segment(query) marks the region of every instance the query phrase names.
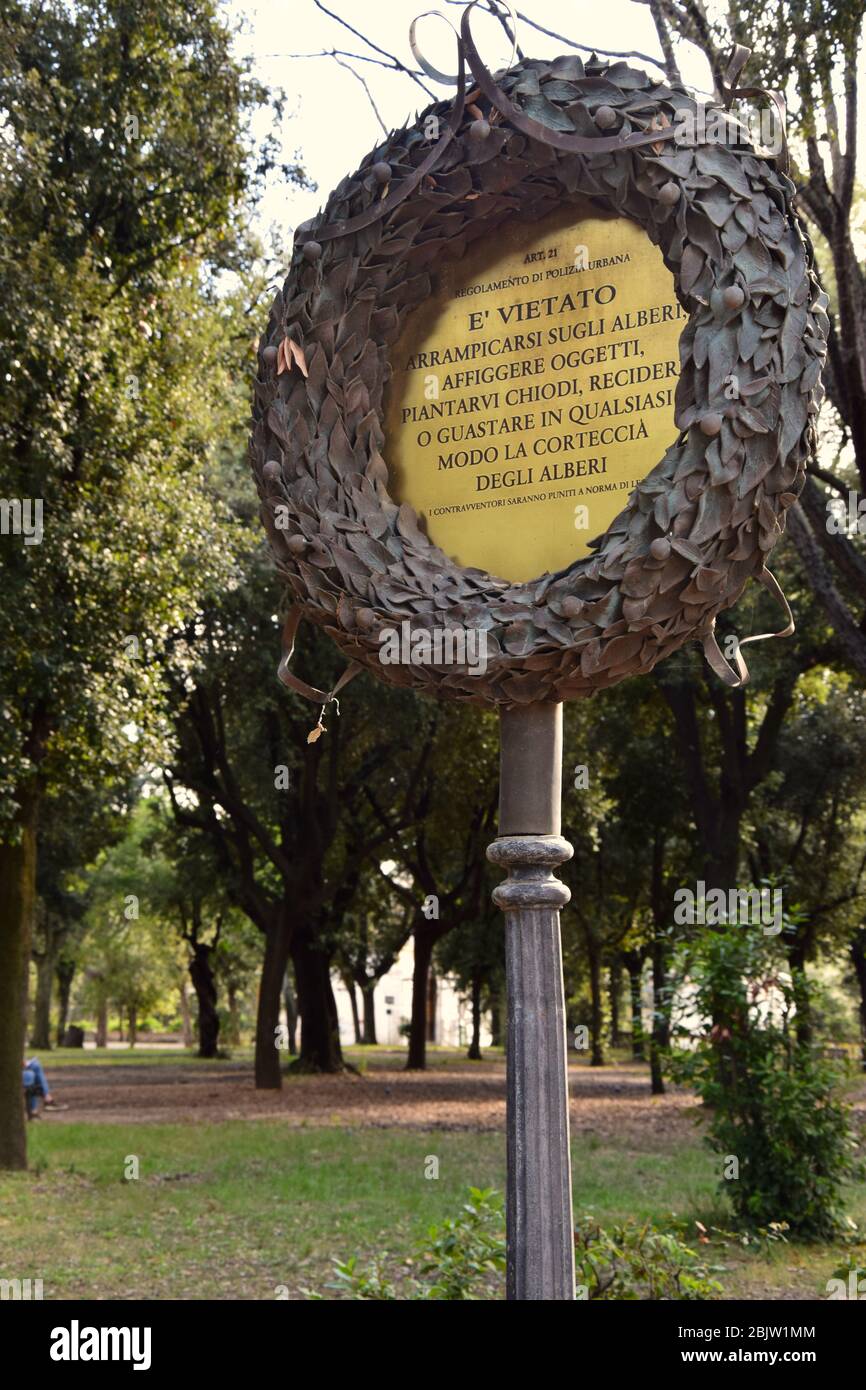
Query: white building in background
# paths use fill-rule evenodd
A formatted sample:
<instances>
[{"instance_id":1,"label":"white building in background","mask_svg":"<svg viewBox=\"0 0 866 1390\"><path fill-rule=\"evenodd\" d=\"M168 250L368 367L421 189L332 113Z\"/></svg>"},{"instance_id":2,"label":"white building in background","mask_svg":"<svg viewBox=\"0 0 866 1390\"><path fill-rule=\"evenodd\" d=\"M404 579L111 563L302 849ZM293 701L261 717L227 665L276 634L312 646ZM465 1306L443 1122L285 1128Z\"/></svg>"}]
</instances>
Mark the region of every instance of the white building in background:
<instances>
[{"instance_id":1,"label":"white building in background","mask_svg":"<svg viewBox=\"0 0 866 1390\"><path fill-rule=\"evenodd\" d=\"M413 945L411 941L406 943L393 967L378 983L374 997L377 1041L380 1045L407 1046L407 1038L400 1033L401 1026L410 1023L412 1003ZM434 1043L468 1048L472 1034L471 1000L458 992L451 977L439 975L431 968L427 1005L427 1040ZM337 1005L341 1044L354 1044L355 1036L352 1009L349 994L340 977L334 974L332 982ZM481 1048L491 1045L491 1038L487 1015L482 1015ZM363 1003L360 990L355 990L361 1026L363 1030Z\"/></svg>"}]
</instances>

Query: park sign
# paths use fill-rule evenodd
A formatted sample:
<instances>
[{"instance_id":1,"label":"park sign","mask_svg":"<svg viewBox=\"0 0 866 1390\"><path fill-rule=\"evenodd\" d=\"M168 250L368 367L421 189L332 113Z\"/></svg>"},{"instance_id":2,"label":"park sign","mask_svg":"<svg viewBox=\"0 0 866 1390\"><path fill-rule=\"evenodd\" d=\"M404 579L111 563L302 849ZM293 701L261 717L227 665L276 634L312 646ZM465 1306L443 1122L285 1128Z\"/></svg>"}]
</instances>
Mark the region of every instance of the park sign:
<instances>
[{"instance_id":1,"label":"park sign","mask_svg":"<svg viewBox=\"0 0 866 1390\"><path fill-rule=\"evenodd\" d=\"M351 661L426 693L502 706L577 697L649 670L694 637L716 658L714 623L753 577L766 581L765 560L800 489L813 442L827 323L806 237L792 209L793 183L748 145L700 143L700 109L687 93L626 66L568 55L549 63L523 61L492 85L476 63L476 100L439 106L385 141L333 192L322 214L299 230L289 276L272 307L256 385L252 456L274 555L300 612L326 629ZM408 622L416 629L484 629L487 669L380 662L382 633ZM508 426L512 417L533 417L532 440L502 433L471 443L496 448L496 461L439 468L457 449L412 413L432 387L443 406L473 396L498 398L444 424ZM471 334L489 352L430 369L411 369L412 352L459 345ZM456 297L457 290L504 283L501 266L522 259L519 248L558 256L524 266L530 284ZM629 367L668 365L675 335L679 338L673 407L661 403L674 377L629 381ZM530 374L446 388L445 376L485 365L525 371ZM613 328L616 319L677 303L685 317L678 321ZM521 391L552 383L576 394L522 401ZM511 312L502 332L470 317L485 310ZM556 432L541 413L572 445L534 455ZM510 337L525 343L491 357L490 344ZM550 340L561 329L574 335L570 347ZM550 279L536 264L575 272ZM472 501L505 505L448 512ZM609 350L603 363L586 354L592 345ZM588 200L597 214L580 233ZM522 441L527 459L505 458ZM601 479L616 490L591 492Z\"/></svg>"},{"instance_id":2,"label":"park sign","mask_svg":"<svg viewBox=\"0 0 866 1390\"><path fill-rule=\"evenodd\" d=\"M601 216L589 206L568 208L536 222L513 218L496 234L494 259L486 242L475 243L460 261L446 260L436 275L435 293L411 315L391 353L392 373L385 396L385 450L397 500L411 504L431 541L462 567L473 566L514 582L569 568L613 522L633 488L648 475L675 434L674 395L679 369L679 335L687 320L659 251L635 223L622 217Z\"/></svg>"},{"instance_id":3,"label":"park sign","mask_svg":"<svg viewBox=\"0 0 866 1390\"><path fill-rule=\"evenodd\" d=\"M754 577L788 608L766 565L813 453L828 322L809 243L793 209L794 186L784 170L783 104L777 152L756 148L729 109L735 98L757 93L736 85L748 51L735 49L713 117L683 88L617 62L567 53L551 61L523 60L493 78L470 34L471 4L461 19L455 96L382 141L297 235L290 269L260 345L250 452L267 533L292 597L279 676L292 688L324 705L358 669L429 695L499 708L502 740L499 836L487 856L510 874L493 896L505 912L508 989L508 1296L521 1299L574 1298L564 1014L558 913L570 895L552 871L572 854L560 834L561 704L644 673L694 638L729 685L748 679L739 644L723 653L715 637L715 621ZM288 670L295 630L304 615L328 632L351 663L333 691L318 691Z\"/></svg>"}]
</instances>

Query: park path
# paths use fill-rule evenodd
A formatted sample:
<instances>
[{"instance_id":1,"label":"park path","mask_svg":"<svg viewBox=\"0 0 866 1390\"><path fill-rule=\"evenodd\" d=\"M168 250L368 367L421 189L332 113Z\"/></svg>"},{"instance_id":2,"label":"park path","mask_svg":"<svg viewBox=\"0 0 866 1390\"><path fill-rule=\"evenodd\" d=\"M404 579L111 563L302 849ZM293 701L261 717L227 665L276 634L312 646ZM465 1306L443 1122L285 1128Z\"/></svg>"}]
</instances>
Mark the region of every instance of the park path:
<instances>
[{"instance_id":1,"label":"park path","mask_svg":"<svg viewBox=\"0 0 866 1390\"><path fill-rule=\"evenodd\" d=\"M94 1122L136 1124L271 1118L292 1125L337 1125L436 1129L458 1131L503 1131L505 1118L505 1068L500 1060L468 1064L453 1059L424 1073L407 1073L397 1056L380 1058L361 1075L287 1077L280 1093L255 1091L251 1064L243 1062L196 1062L67 1065L54 1074L55 1095L68 1108L45 1117L48 1124ZM623 1138L632 1132L644 1146L654 1133L669 1143L671 1126L690 1128L696 1106L691 1096L676 1090L664 1097L651 1097L647 1068L625 1064L597 1070L581 1065L570 1066L571 1117L573 1132Z\"/></svg>"},{"instance_id":2,"label":"park path","mask_svg":"<svg viewBox=\"0 0 866 1390\"><path fill-rule=\"evenodd\" d=\"M218 1122L226 1120L269 1119L294 1126L331 1126L438 1129L445 1131L505 1131L505 1067L501 1058L472 1064L455 1057L436 1061L427 1073L405 1072L402 1053L381 1054L371 1058L363 1075L287 1076L280 1092L258 1092L254 1088L251 1062L195 1062L64 1065L51 1077L57 1099L68 1109L45 1115L45 1124L85 1122L132 1124ZM597 1070L581 1063L569 1065L571 1133L636 1142L638 1148L669 1147L672 1131L691 1137L699 1109L693 1096L673 1086L663 1098L650 1095L647 1067L623 1062ZM866 1079L862 1077L849 1093L859 1124L866 1129Z\"/></svg>"}]
</instances>

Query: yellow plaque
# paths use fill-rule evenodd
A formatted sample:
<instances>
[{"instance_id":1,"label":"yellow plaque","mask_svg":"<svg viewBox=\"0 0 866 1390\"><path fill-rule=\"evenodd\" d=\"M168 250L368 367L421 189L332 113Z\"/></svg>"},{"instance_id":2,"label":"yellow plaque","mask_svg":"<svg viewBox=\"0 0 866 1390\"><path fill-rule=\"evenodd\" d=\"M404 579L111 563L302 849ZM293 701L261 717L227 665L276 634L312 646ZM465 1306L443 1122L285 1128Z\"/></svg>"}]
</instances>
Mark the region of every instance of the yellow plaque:
<instances>
[{"instance_id":1,"label":"yellow plaque","mask_svg":"<svg viewBox=\"0 0 866 1390\"><path fill-rule=\"evenodd\" d=\"M536 223L514 220L471 248L462 260L442 262L430 300L412 313L391 355L392 373L385 404L386 452L394 496L411 504L424 520L429 537L457 562L515 582L561 569L588 553L588 541L603 533L623 507L632 489L653 469L675 438L674 394L679 368L678 339L688 317L675 297L672 276L645 231L628 219L570 209Z\"/></svg>"}]
</instances>

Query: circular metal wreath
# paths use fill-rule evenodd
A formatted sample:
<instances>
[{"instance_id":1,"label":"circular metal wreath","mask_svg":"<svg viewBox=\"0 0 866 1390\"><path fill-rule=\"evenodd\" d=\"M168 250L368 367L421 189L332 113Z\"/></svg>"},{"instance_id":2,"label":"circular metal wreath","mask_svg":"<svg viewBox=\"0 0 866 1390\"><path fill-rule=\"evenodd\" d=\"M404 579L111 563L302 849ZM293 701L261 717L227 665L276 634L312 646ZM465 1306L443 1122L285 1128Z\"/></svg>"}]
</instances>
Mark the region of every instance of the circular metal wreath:
<instances>
[{"instance_id":1,"label":"circular metal wreath","mask_svg":"<svg viewBox=\"0 0 866 1390\"><path fill-rule=\"evenodd\" d=\"M793 210L794 185L772 162L746 144L670 143L671 126L698 107L688 93L627 66L568 54L551 62L525 60L455 104L436 103L413 125L393 133L334 191L322 213L298 231L291 267L260 346L250 453L278 569L294 594L295 612L323 626L346 655L388 681L440 697L503 706L580 697L650 669L691 639L700 638L715 668L733 684L748 678L740 656L736 676L721 656L713 635L716 614L736 602L750 576L775 586L763 564L803 483L805 464L813 450L828 322L808 240ZM431 294L436 265L514 216L535 220L569 203L586 200L637 222L660 248L690 320L682 333L675 414L679 435L591 551L562 572L515 584L454 562L427 538L412 508L391 498L381 414L390 352L408 314ZM486 629L488 662L484 675L448 666L382 665L379 634L408 620L413 629ZM430 152L429 116L446 123L445 135ZM724 389L734 375L739 398Z\"/></svg>"}]
</instances>

